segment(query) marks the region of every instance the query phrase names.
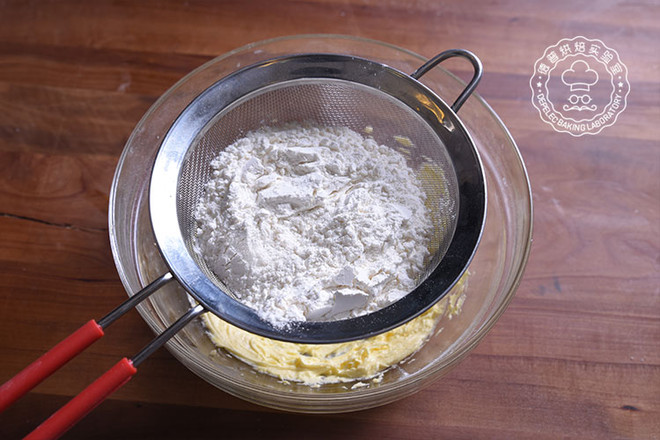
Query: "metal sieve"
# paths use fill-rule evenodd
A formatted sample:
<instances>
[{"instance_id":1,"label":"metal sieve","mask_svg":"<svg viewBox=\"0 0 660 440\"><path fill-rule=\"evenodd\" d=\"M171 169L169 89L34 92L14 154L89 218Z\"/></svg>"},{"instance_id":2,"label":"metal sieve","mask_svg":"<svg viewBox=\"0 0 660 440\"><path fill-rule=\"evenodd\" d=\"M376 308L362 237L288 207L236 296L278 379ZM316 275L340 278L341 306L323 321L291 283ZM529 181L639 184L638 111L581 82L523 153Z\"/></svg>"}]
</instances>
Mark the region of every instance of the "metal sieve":
<instances>
[{"instance_id":1,"label":"metal sieve","mask_svg":"<svg viewBox=\"0 0 660 440\"><path fill-rule=\"evenodd\" d=\"M469 263L479 241L484 220L486 191L479 157L471 139L455 113L473 90L481 76L481 64L473 54L461 49L440 54L409 76L385 65L358 57L332 54L303 54L276 58L246 67L210 86L187 107L172 126L163 141L155 161L151 178L149 205L153 230L164 260L179 283L208 310L238 327L266 337L294 342L326 343L365 338L394 328L422 313L445 295L459 278ZM203 258L193 250L192 242L195 230L194 209L210 177L210 162L222 150L251 131L267 125L277 125L292 122L308 122L325 126L343 126L362 133L366 126L376 141L399 150L407 157L410 166L416 170L429 199L435 202L431 208L435 229L432 241L432 256L417 287L402 299L387 307L360 317L342 320L293 322L283 328L275 327L239 301L223 281L210 270ZM417 80L433 66L452 55L469 58L475 69L474 77L451 109L429 89Z\"/></svg>"},{"instance_id":2,"label":"metal sieve","mask_svg":"<svg viewBox=\"0 0 660 440\"><path fill-rule=\"evenodd\" d=\"M300 343L330 343L366 338L399 326L422 313L446 295L467 268L480 240L486 213L486 191L484 175L477 150L456 113L475 88L482 75L482 66L477 57L465 50L454 49L439 54L410 75L366 59L338 54L303 54L276 58L249 66L219 80L194 99L171 126L161 145L153 166L149 192L150 216L157 244L170 270L131 297L99 321L91 320L0 387L0 412L102 336L109 325L167 283L176 279L198 303L132 358L124 358L43 423L26 438L57 438L109 395L124 384L137 372L136 367L193 319L206 311L250 332L271 338ZM397 149L405 156L423 184L435 229L431 244L432 255L417 287L397 302L373 313L351 319L317 322L294 322L281 329L260 318L255 311L241 303L191 247L195 227L193 211L210 176L210 161L224 148L254 129L290 122L309 122L326 126L344 126L359 132L367 127L377 142ZM474 69L473 78L450 108L418 79L442 61L455 55L469 59Z\"/></svg>"}]
</instances>

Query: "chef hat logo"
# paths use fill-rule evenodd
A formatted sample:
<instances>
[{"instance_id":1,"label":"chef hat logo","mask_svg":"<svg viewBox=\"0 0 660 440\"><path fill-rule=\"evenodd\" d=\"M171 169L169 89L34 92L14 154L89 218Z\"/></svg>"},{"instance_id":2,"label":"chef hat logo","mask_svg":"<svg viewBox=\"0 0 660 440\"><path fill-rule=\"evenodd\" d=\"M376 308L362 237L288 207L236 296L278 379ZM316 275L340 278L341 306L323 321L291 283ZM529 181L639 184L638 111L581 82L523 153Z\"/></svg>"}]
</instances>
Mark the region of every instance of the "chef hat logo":
<instances>
[{"instance_id":1,"label":"chef hat logo","mask_svg":"<svg viewBox=\"0 0 660 440\"><path fill-rule=\"evenodd\" d=\"M591 69L585 61L581 60L577 60L567 69L561 75L562 82L570 87L571 92L576 91L582 91L589 92L591 87L598 81L598 74L595 70Z\"/></svg>"}]
</instances>

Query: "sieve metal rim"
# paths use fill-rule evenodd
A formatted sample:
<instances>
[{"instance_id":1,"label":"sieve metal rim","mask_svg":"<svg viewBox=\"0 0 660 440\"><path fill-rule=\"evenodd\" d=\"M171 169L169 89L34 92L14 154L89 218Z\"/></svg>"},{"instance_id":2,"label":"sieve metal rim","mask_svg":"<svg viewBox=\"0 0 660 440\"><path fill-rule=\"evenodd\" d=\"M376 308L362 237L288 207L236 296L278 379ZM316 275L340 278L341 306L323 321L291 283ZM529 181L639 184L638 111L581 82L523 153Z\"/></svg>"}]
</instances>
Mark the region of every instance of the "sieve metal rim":
<instances>
[{"instance_id":1,"label":"sieve metal rim","mask_svg":"<svg viewBox=\"0 0 660 440\"><path fill-rule=\"evenodd\" d=\"M250 332L271 338L293 342L316 343L331 343L365 338L389 330L421 314L444 296L458 280L471 260L480 240L486 213L486 188L481 159L469 134L452 108L418 80L427 71L446 58L453 56L465 56L475 65L475 77L452 106L457 110L473 90L481 75L481 64L473 54L460 50L445 51L431 60L410 76L383 64L357 57L338 54L299 54L275 58L243 68L213 84L192 101L171 126L163 140L154 163L149 187L149 205L151 221L158 247L173 276L203 306L223 319ZM468 166L458 170L460 200L456 233L445 256L433 272L418 287L396 303L365 316L337 321L321 322L296 322L285 328L277 328L259 317L256 312L227 294L206 276L186 247L178 220L176 198L180 171L189 147L218 112L250 93L272 85L305 78L351 81L383 91L397 98L416 111L463 160L459 165L470 162Z\"/></svg>"}]
</instances>

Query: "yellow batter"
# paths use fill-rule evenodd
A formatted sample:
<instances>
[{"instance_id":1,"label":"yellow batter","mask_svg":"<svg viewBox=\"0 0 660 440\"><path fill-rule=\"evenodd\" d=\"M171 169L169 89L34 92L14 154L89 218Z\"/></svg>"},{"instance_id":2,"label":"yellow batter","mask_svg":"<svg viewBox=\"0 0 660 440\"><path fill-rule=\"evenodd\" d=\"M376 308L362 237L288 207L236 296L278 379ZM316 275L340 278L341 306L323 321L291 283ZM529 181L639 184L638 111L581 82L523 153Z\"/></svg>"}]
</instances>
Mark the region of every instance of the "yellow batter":
<instances>
[{"instance_id":1,"label":"yellow batter","mask_svg":"<svg viewBox=\"0 0 660 440\"><path fill-rule=\"evenodd\" d=\"M448 296L418 318L388 332L366 339L338 344L297 344L268 339L245 331L223 321L211 313L204 314L203 319L211 339L215 345L226 350L259 371L276 377L282 380L298 382L313 386L327 383L346 382L361 379L373 378L389 367L398 363L417 351L431 335L442 315L450 318L460 312L460 308L464 299L465 275Z\"/></svg>"}]
</instances>

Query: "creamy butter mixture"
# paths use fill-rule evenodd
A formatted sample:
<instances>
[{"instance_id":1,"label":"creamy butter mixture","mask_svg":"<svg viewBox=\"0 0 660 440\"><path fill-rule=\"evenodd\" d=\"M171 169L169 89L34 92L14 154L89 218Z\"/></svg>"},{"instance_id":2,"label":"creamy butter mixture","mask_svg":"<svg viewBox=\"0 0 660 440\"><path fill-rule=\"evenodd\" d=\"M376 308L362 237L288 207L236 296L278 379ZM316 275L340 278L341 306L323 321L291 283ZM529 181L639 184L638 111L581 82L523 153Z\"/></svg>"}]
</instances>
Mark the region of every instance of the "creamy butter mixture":
<instances>
[{"instance_id":1,"label":"creamy butter mixture","mask_svg":"<svg viewBox=\"0 0 660 440\"><path fill-rule=\"evenodd\" d=\"M213 343L260 371L286 381L298 382L308 385L315 386L327 383L347 382L358 380L373 379L390 367L404 360L419 350L433 333L441 317L450 319L459 313L465 297L466 276L464 276L451 293L423 315L393 330L367 339L335 344L297 344L268 339L245 331L223 321L211 313L203 314L203 320Z\"/></svg>"}]
</instances>

